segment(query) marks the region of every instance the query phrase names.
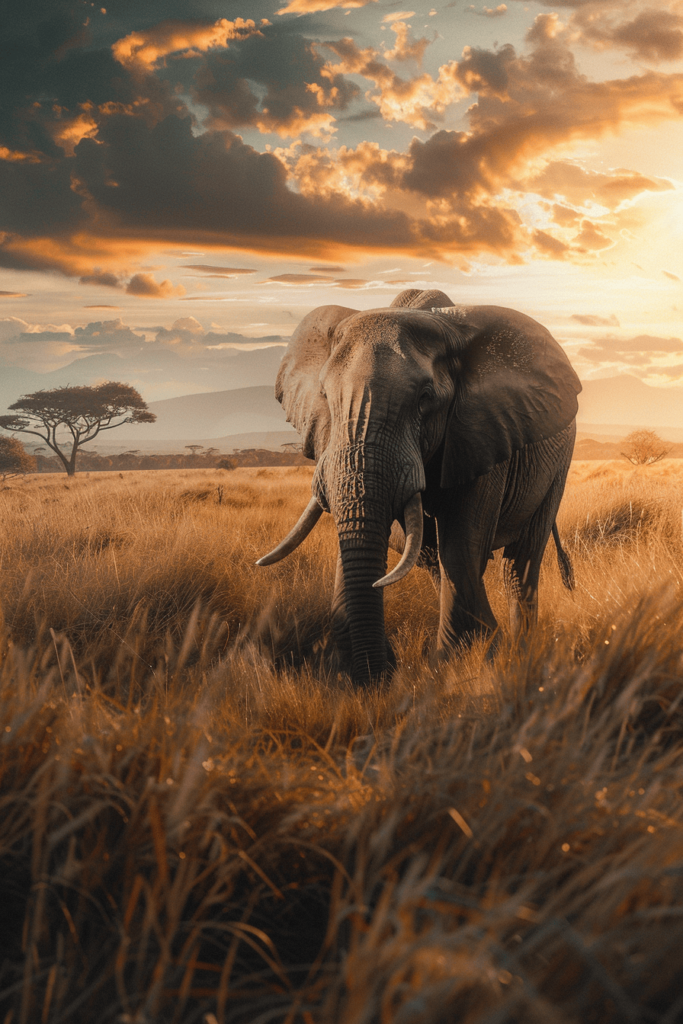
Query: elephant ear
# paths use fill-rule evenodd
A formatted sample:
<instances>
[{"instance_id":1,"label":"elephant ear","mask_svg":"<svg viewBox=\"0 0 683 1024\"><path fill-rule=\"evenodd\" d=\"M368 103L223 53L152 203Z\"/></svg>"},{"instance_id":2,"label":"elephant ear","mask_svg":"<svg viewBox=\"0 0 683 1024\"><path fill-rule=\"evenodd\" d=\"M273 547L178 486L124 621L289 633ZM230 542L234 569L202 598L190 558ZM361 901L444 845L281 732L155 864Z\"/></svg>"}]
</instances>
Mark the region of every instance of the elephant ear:
<instances>
[{"instance_id":1,"label":"elephant ear","mask_svg":"<svg viewBox=\"0 0 683 1024\"><path fill-rule=\"evenodd\" d=\"M335 328L342 320L358 311L354 309L333 305L317 307L305 317L294 332L281 362L275 385L275 396L284 408L288 420L295 428L303 440L303 453L307 458L318 459L325 449L329 440L330 414L327 400L322 393L319 379L320 371L330 355L332 336Z\"/></svg>"},{"instance_id":2,"label":"elephant ear","mask_svg":"<svg viewBox=\"0 0 683 1024\"><path fill-rule=\"evenodd\" d=\"M434 289L427 290L413 289L404 289L392 302L390 308L396 308L396 307L427 310L432 310L436 307L452 307L453 304L449 297L442 291Z\"/></svg>"},{"instance_id":3,"label":"elephant ear","mask_svg":"<svg viewBox=\"0 0 683 1024\"><path fill-rule=\"evenodd\" d=\"M566 428L576 417L581 384L563 350L544 327L524 314L498 307L458 307L432 310L455 320L462 341L456 344L454 364L455 396L445 434L441 486L447 488L483 475L524 447L551 437Z\"/></svg>"}]
</instances>

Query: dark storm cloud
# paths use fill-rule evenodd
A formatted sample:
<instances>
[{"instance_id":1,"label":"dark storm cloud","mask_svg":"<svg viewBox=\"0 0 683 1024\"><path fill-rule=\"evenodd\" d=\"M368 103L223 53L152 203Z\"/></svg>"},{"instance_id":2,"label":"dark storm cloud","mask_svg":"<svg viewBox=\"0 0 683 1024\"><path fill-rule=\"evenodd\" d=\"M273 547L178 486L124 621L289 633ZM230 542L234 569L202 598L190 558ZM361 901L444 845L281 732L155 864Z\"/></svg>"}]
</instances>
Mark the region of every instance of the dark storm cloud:
<instances>
[{"instance_id":1,"label":"dark storm cloud","mask_svg":"<svg viewBox=\"0 0 683 1024\"><path fill-rule=\"evenodd\" d=\"M273 239L273 250L286 239L334 240L342 237L347 244L372 245L405 244L410 236L407 217L401 212L370 210L359 202L337 197L311 199L288 189L286 169L275 155L258 152L229 131L194 135L190 118L172 115L151 128L135 117L120 115L111 117L99 132L98 143L85 138L77 148L74 175L84 193L92 199L103 214L109 215L129 231L140 234L162 232L167 236L190 234L257 240Z\"/></svg>"},{"instance_id":2,"label":"dark storm cloud","mask_svg":"<svg viewBox=\"0 0 683 1024\"><path fill-rule=\"evenodd\" d=\"M515 263L532 248L543 257L561 259L581 251L589 255L614 244L597 221L569 209L592 200L611 210L645 190L670 189L671 183L626 171L592 174L565 160L537 170L555 148L579 139L596 139L624 124L649 124L683 109L683 75L646 74L595 83L578 71L553 14L539 15L528 38L533 52L521 56L509 44L490 50L466 47L461 60L442 65L437 79L426 73L404 81L396 76L379 50L360 50L351 39L320 45L302 33L298 19L276 19L273 26L259 20L273 13L272 5L249 4L249 24L225 18L225 4L200 0L189 6L176 0L115 0L100 17L97 7L60 0L36 0L7 15L0 54L0 265L24 269L60 270L91 284L120 288L143 299L179 294L172 281L157 282L132 263L148 248L170 245L205 248L222 246L329 261L344 259L344 247L429 255L492 252ZM307 130L324 136L360 91L351 73L375 83L368 93L387 119L418 124L472 92L468 132L441 131L399 153L369 141L334 151L305 145L264 153L244 142L235 129L253 127L286 135ZM573 227L573 241L525 228L505 190L533 191L544 197L560 228ZM182 269L228 277L238 270L193 262ZM328 65L320 53L337 53L340 65ZM207 128L197 103L208 110ZM182 258L210 257L185 251ZM189 91L196 103L184 104Z\"/></svg>"},{"instance_id":3,"label":"dark storm cloud","mask_svg":"<svg viewBox=\"0 0 683 1024\"><path fill-rule=\"evenodd\" d=\"M262 26L260 34L239 42L227 51L207 54L197 72L192 89L194 99L208 108L212 126L222 128L235 128L249 125L284 135L296 134L307 127L315 131L330 121L330 112L346 109L351 100L359 94L359 87L339 74L330 76L321 74L325 63L312 42L300 35L284 32L277 26ZM262 87L258 94L254 91L252 83Z\"/></svg>"}]
</instances>

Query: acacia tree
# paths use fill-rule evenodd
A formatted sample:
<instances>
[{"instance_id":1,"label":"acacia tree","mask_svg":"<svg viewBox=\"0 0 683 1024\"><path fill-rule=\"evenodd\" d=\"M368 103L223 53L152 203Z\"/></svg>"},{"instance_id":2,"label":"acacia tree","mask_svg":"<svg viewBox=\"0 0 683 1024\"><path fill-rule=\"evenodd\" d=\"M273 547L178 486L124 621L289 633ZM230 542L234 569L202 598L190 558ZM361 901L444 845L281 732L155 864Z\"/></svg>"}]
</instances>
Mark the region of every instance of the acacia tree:
<instances>
[{"instance_id":1,"label":"acacia tree","mask_svg":"<svg viewBox=\"0 0 683 1024\"><path fill-rule=\"evenodd\" d=\"M129 423L150 423L156 420L137 390L128 384L110 381L94 386L67 386L25 395L9 407L16 414L0 416L0 427L8 431L32 434L42 439L59 458L67 474L74 475L79 448L96 437L99 433ZM67 437L67 444L62 444L57 439L58 430Z\"/></svg>"},{"instance_id":2,"label":"acacia tree","mask_svg":"<svg viewBox=\"0 0 683 1024\"><path fill-rule=\"evenodd\" d=\"M0 436L0 477L4 480L9 476L33 472L36 468L36 458L27 452L23 444L17 438Z\"/></svg>"},{"instance_id":3,"label":"acacia tree","mask_svg":"<svg viewBox=\"0 0 683 1024\"><path fill-rule=\"evenodd\" d=\"M634 465L650 465L665 457L672 450L653 430L641 429L630 433L624 440L624 450L620 453Z\"/></svg>"}]
</instances>

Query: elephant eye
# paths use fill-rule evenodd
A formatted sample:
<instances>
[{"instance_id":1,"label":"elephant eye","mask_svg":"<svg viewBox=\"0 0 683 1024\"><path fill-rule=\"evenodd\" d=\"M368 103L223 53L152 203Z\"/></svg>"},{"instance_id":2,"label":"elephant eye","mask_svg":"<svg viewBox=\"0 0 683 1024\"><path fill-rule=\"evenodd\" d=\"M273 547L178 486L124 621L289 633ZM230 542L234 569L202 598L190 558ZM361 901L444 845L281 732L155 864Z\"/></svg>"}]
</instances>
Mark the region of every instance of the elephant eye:
<instances>
[{"instance_id":1,"label":"elephant eye","mask_svg":"<svg viewBox=\"0 0 683 1024\"><path fill-rule=\"evenodd\" d=\"M421 416L423 416L428 413L432 405L433 399L433 393L430 388L422 393L418 401L418 411Z\"/></svg>"}]
</instances>

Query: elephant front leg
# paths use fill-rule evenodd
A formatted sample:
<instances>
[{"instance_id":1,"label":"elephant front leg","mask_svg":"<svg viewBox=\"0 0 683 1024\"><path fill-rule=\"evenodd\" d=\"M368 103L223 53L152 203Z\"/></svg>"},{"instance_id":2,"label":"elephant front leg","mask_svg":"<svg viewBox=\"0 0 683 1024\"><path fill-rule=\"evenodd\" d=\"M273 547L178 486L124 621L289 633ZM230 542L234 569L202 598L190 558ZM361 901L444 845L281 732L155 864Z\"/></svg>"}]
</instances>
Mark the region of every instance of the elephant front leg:
<instances>
[{"instance_id":1,"label":"elephant front leg","mask_svg":"<svg viewBox=\"0 0 683 1024\"><path fill-rule=\"evenodd\" d=\"M352 649L349 622L347 612L343 570L341 555L338 552L336 567L334 590L332 602L332 630L340 661L339 667L341 671L350 672L352 661Z\"/></svg>"}]
</instances>

